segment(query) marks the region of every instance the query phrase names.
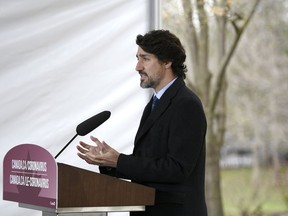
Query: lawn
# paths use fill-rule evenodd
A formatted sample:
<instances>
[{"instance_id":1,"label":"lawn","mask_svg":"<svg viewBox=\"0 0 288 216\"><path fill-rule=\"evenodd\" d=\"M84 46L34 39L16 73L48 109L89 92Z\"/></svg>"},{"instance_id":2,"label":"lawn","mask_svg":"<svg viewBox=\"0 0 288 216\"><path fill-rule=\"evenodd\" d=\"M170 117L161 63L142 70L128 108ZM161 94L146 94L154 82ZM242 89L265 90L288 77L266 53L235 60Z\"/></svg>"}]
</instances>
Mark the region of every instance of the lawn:
<instances>
[{"instance_id":1,"label":"lawn","mask_svg":"<svg viewBox=\"0 0 288 216\"><path fill-rule=\"evenodd\" d=\"M273 180L273 174L271 169L265 169L260 171L260 177L256 184L252 184L251 177L252 173L251 169L226 169L221 171L222 182L221 184L225 216L265 216L288 215L288 168L284 167L280 172L277 185Z\"/></svg>"}]
</instances>

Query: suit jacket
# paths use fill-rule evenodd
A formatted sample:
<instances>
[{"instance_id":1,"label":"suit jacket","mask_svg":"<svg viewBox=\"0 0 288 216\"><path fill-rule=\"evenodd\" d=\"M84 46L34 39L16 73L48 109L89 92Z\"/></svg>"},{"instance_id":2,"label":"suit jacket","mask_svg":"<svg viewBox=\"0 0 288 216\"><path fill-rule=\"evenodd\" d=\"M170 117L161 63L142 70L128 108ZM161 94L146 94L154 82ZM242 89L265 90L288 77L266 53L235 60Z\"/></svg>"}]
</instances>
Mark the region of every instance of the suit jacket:
<instances>
[{"instance_id":1,"label":"suit jacket","mask_svg":"<svg viewBox=\"0 0 288 216\"><path fill-rule=\"evenodd\" d=\"M116 169L99 168L102 173L130 179L134 182L156 188L155 206L151 207L151 214L143 214L146 215L158 215L162 213L161 206L174 206L177 210L177 214L167 212L162 215L173 215L182 216L186 215L195 216L207 216L204 187L205 177L205 150L206 120L205 115L200 100L191 90L187 88L182 78L178 78L164 93L158 103L155 109L151 112L151 107L152 99L145 107L135 139L133 154L129 155L120 154ZM157 209L159 205L158 214L153 214L153 209Z\"/></svg>"}]
</instances>

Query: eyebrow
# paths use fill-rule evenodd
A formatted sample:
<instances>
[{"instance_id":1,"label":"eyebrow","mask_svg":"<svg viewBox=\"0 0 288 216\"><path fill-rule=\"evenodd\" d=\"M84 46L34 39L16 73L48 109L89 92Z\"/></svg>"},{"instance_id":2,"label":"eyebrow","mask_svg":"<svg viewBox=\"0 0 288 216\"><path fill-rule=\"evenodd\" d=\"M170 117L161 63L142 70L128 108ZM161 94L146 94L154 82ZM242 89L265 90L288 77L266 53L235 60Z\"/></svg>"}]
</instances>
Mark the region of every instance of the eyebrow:
<instances>
[{"instance_id":1,"label":"eyebrow","mask_svg":"<svg viewBox=\"0 0 288 216\"><path fill-rule=\"evenodd\" d=\"M152 56L151 54L138 54L140 55L136 54L136 58L142 57L143 59L143 57Z\"/></svg>"}]
</instances>

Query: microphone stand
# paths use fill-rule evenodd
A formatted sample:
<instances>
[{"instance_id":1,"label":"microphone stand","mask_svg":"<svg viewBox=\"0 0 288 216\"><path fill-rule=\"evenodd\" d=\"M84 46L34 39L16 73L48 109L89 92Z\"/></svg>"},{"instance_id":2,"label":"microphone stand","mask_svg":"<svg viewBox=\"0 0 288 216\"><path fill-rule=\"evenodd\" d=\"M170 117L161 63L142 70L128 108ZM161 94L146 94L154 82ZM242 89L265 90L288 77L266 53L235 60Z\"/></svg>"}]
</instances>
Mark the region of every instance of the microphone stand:
<instances>
[{"instance_id":1,"label":"microphone stand","mask_svg":"<svg viewBox=\"0 0 288 216\"><path fill-rule=\"evenodd\" d=\"M77 133L63 148L61 150L54 158L56 159L68 146L78 135Z\"/></svg>"}]
</instances>

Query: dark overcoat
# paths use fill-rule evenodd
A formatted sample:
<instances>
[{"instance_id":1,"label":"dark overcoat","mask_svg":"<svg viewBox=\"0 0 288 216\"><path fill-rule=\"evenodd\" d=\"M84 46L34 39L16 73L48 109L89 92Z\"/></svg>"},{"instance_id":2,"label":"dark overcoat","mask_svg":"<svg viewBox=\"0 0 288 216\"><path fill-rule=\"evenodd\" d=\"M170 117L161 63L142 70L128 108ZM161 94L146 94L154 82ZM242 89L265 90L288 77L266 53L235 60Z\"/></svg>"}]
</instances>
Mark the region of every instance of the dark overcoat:
<instances>
[{"instance_id":1,"label":"dark overcoat","mask_svg":"<svg viewBox=\"0 0 288 216\"><path fill-rule=\"evenodd\" d=\"M104 167L100 168L101 172L107 174L119 177L130 179L134 182L156 188L155 206L147 207L145 212L129 213L132 215L141 215L150 216L154 215L177 216L207 216L207 211L205 201L205 138L207 125L203 108L200 100L185 84L183 78L179 78L164 92L155 109L151 112L152 99L145 107L135 139L133 154L130 155L120 154L116 169L108 169Z\"/></svg>"}]
</instances>

